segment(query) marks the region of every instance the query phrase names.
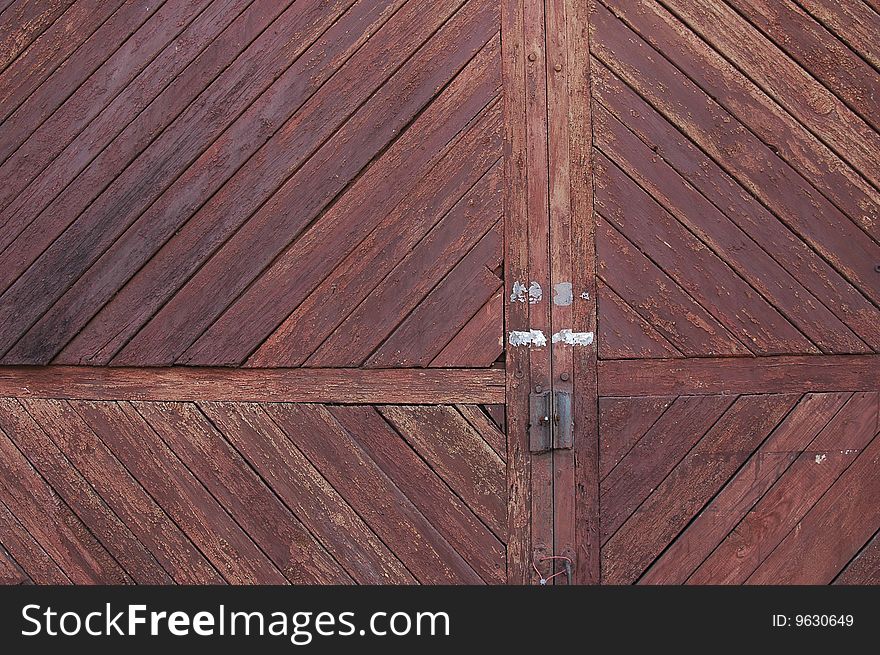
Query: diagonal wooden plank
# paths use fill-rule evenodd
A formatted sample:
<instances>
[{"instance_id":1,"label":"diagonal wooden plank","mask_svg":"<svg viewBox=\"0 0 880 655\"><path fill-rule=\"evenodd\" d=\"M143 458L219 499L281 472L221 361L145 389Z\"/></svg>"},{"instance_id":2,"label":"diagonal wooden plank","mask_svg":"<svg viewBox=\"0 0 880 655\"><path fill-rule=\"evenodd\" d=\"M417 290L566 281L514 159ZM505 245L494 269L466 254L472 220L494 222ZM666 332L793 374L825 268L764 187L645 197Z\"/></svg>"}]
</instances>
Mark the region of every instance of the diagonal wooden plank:
<instances>
[{"instance_id":1,"label":"diagonal wooden plank","mask_svg":"<svg viewBox=\"0 0 880 655\"><path fill-rule=\"evenodd\" d=\"M834 584L851 585L880 585L880 530L870 541L864 546L853 560L848 563L846 567L834 581Z\"/></svg>"},{"instance_id":2,"label":"diagonal wooden plank","mask_svg":"<svg viewBox=\"0 0 880 655\"><path fill-rule=\"evenodd\" d=\"M30 417L24 407L13 399L0 399L0 426L10 437L30 463L72 510L132 579L139 584L168 584L172 579L153 556L88 483L39 425Z\"/></svg>"},{"instance_id":3,"label":"diagonal wooden plank","mask_svg":"<svg viewBox=\"0 0 880 655\"><path fill-rule=\"evenodd\" d=\"M359 584L413 583L415 579L398 559L302 453L299 449L258 405L222 402L198 403L202 410L293 512Z\"/></svg>"},{"instance_id":4,"label":"diagonal wooden plank","mask_svg":"<svg viewBox=\"0 0 880 655\"><path fill-rule=\"evenodd\" d=\"M72 4L74 0L49 0L45 2L31 2L27 0L16 0L4 11L0 25L0 54L0 71L5 69L41 34Z\"/></svg>"},{"instance_id":5,"label":"diagonal wooden plank","mask_svg":"<svg viewBox=\"0 0 880 655\"><path fill-rule=\"evenodd\" d=\"M23 321L32 321L35 313L45 311L122 235L134 225L123 245L137 249L137 256L125 249L103 258L104 266L110 266L110 276L86 275L77 288L89 289L84 293L68 292L59 308L49 313L19 348L26 362L49 349L59 348L91 315L82 316L82 310L104 303L119 286L112 284L120 273L130 275L154 250L153 239L175 229L210 195L240 164L272 135L272 122L297 108L357 47L368 35L354 28L364 13L371 14L374 22L381 22L392 9L387 3L402 0L388 0L346 13L337 21L349 0L335 0L330 6L311 0L308 5L291 7L277 19L279 30L265 30L249 49L250 54L241 57L193 103L138 156L37 260L31 268L6 292L13 297L36 282L30 277L43 267L52 268L53 276L36 283L43 288L45 302ZM40 238L25 241L23 257L29 261L46 246ZM138 228L146 228L147 244L137 238ZM68 245L75 243L77 258L70 257ZM322 73L306 75L316 68Z\"/></svg>"},{"instance_id":6,"label":"diagonal wooden plank","mask_svg":"<svg viewBox=\"0 0 880 655\"><path fill-rule=\"evenodd\" d=\"M730 4L753 25L759 29L807 71L841 99L854 112L862 117L875 131L880 130L880 100L874 92L878 81L877 72L839 41L791 0L779 3L766 0L729 0Z\"/></svg>"},{"instance_id":7,"label":"diagonal wooden plank","mask_svg":"<svg viewBox=\"0 0 880 655\"><path fill-rule=\"evenodd\" d=\"M71 139L58 139L30 156L4 191L9 194L22 189L3 211L6 221L0 236L0 246L5 247L15 239L35 239L44 243L65 224L58 222L57 214L74 219L194 100L283 8L284 4L276 4L268 11L258 12L265 3L234 2L212 3L173 41L166 46L108 105ZM242 14L237 13L247 5L249 9Z\"/></svg>"},{"instance_id":8,"label":"diagonal wooden plank","mask_svg":"<svg viewBox=\"0 0 880 655\"><path fill-rule=\"evenodd\" d=\"M758 568L768 555L802 519L809 510L870 441L876 432L877 393L856 393L814 440L807 451L803 452L734 529L688 579L688 584L741 584Z\"/></svg>"},{"instance_id":9,"label":"diagonal wooden plank","mask_svg":"<svg viewBox=\"0 0 880 655\"><path fill-rule=\"evenodd\" d=\"M424 299L390 334L363 364L366 368L383 368L421 366L426 367L467 323L477 310L494 295L502 285L502 281L492 272L501 264L503 243L502 223L500 219L465 256L427 295ZM393 324L384 323L377 326L379 334L386 334ZM352 357L363 357L364 350L352 351Z\"/></svg>"},{"instance_id":10,"label":"diagonal wooden plank","mask_svg":"<svg viewBox=\"0 0 880 655\"><path fill-rule=\"evenodd\" d=\"M124 0L81 0L73 3L54 23L23 51L19 57L0 75L0 122L5 121L20 104L73 53L123 4Z\"/></svg>"},{"instance_id":11,"label":"diagonal wooden plank","mask_svg":"<svg viewBox=\"0 0 880 655\"><path fill-rule=\"evenodd\" d=\"M179 403L138 403L133 404L140 414L227 510L246 533L251 537L292 583L346 584L353 581L342 568L312 536L301 523L264 484L258 476L198 409L195 405Z\"/></svg>"},{"instance_id":12,"label":"diagonal wooden plank","mask_svg":"<svg viewBox=\"0 0 880 655\"><path fill-rule=\"evenodd\" d=\"M33 584L33 580L30 577L18 564L5 548L0 544L0 585L10 585Z\"/></svg>"},{"instance_id":13,"label":"diagonal wooden plank","mask_svg":"<svg viewBox=\"0 0 880 655\"><path fill-rule=\"evenodd\" d=\"M430 467L385 421L374 407L333 407L328 410L404 494L486 582L500 583L505 580L504 544L495 537L466 504L459 499Z\"/></svg>"},{"instance_id":14,"label":"diagonal wooden plank","mask_svg":"<svg viewBox=\"0 0 880 655\"><path fill-rule=\"evenodd\" d=\"M682 356L678 350L607 285L600 279L597 284L597 295L599 323L598 354L601 359L658 358Z\"/></svg>"},{"instance_id":15,"label":"diagonal wooden plank","mask_svg":"<svg viewBox=\"0 0 880 655\"><path fill-rule=\"evenodd\" d=\"M600 62L593 61L594 82L593 89L596 99L622 121L683 177L776 260L802 285L845 323L864 341L876 349L880 346L880 328L876 320L876 309L862 294L756 199L735 179L713 161L692 142ZM869 209L865 219L871 222L870 208L875 204L866 198L862 204Z\"/></svg>"},{"instance_id":16,"label":"diagonal wooden plank","mask_svg":"<svg viewBox=\"0 0 880 655\"><path fill-rule=\"evenodd\" d=\"M626 584L634 582L746 460L794 405L799 397L788 395L740 396L725 414L663 481L639 509L603 547L603 581L610 584Z\"/></svg>"},{"instance_id":17,"label":"diagonal wooden plank","mask_svg":"<svg viewBox=\"0 0 880 655\"><path fill-rule=\"evenodd\" d=\"M833 177L842 168L838 159L832 157L823 169L816 171L815 162L823 154L820 141L804 146L804 159L791 164L780 156L789 143L785 138L791 132L782 125L774 125L775 131L765 126L749 124L751 131L740 121L761 119L768 113L764 107L749 107L732 115L724 107L731 104L729 91L713 87L720 76L714 72L722 64L713 61L705 70L697 65L701 57L688 49L688 57L675 57L675 64L686 68L686 72L699 81L700 87L663 58L653 56L650 73L644 66L644 54L651 46L603 8L595 13L594 31L598 36L595 54L744 185L763 203L873 300L877 302L871 274L879 246L828 199L848 209L847 214L858 222L877 204L877 193L869 188L860 192L857 182ZM692 43L656 17L650 27L673 39L668 51L673 57L682 44L703 52L706 47ZM735 101L755 97L754 91L747 86L735 89ZM666 90L661 94L657 86L658 78ZM707 81L707 70L714 71Z\"/></svg>"},{"instance_id":18,"label":"diagonal wooden plank","mask_svg":"<svg viewBox=\"0 0 880 655\"><path fill-rule=\"evenodd\" d=\"M81 520L46 482L24 457L2 429L0 429L0 496L3 502L27 530L59 565L72 582L79 584L130 584L133 580L121 567Z\"/></svg>"},{"instance_id":19,"label":"diagonal wooden plank","mask_svg":"<svg viewBox=\"0 0 880 655\"><path fill-rule=\"evenodd\" d=\"M735 402L737 398L720 396L690 397L678 397L673 403L607 474L600 484L600 501L602 510L601 535L603 543L607 542L641 506Z\"/></svg>"},{"instance_id":20,"label":"diagonal wooden plank","mask_svg":"<svg viewBox=\"0 0 880 655\"><path fill-rule=\"evenodd\" d=\"M0 542L8 552L23 563L23 567L27 575L37 584L47 584L58 585L71 584L71 580L35 539L21 524L0 499Z\"/></svg>"},{"instance_id":21,"label":"diagonal wooden plank","mask_svg":"<svg viewBox=\"0 0 880 655\"><path fill-rule=\"evenodd\" d=\"M360 364L428 294L432 288L464 258L499 219L501 214L500 185L502 181L500 165L496 164L410 251L390 273L348 315L307 361L309 366L347 366ZM380 260L385 258L384 252L376 254ZM365 325L371 326L369 330L364 330Z\"/></svg>"},{"instance_id":22,"label":"diagonal wooden plank","mask_svg":"<svg viewBox=\"0 0 880 655\"><path fill-rule=\"evenodd\" d=\"M497 427L495 423L476 405L457 404L456 408L465 419L480 435L490 446L497 456L506 462L507 455L506 446L506 437L503 431Z\"/></svg>"},{"instance_id":23,"label":"diagonal wooden plank","mask_svg":"<svg viewBox=\"0 0 880 655\"><path fill-rule=\"evenodd\" d=\"M676 399L668 396L652 397L599 398L600 445L599 452L599 472L600 480L604 480L611 471L657 422L670 407Z\"/></svg>"},{"instance_id":24,"label":"diagonal wooden plank","mask_svg":"<svg viewBox=\"0 0 880 655\"><path fill-rule=\"evenodd\" d=\"M682 584L777 480L849 399L850 393L807 394L721 491L700 513L652 565L640 580L640 584Z\"/></svg>"},{"instance_id":25,"label":"diagonal wooden plank","mask_svg":"<svg viewBox=\"0 0 880 655\"><path fill-rule=\"evenodd\" d=\"M880 504L876 501L880 490L880 439L875 438L827 492L770 555L748 579L746 584L828 584L837 576L852 556L880 526Z\"/></svg>"},{"instance_id":26,"label":"diagonal wooden plank","mask_svg":"<svg viewBox=\"0 0 880 655\"><path fill-rule=\"evenodd\" d=\"M733 336L652 262L648 259L605 219L599 219L596 230L596 242L599 274L603 282L611 288L665 338L686 356L705 356L718 353L746 355L750 352Z\"/></svg>"},{"instance_id":27,"label":"diagonal wooden plank","mask_svg":"<svg viewBox=\"0 0 880 655\"><path fill-rule=\"evenodd\" d=\"M607 156L650 195L651 200L637 192L631 202L638 202L642 213L656 217L658 226L663 224L666 214L658 211L652 199L711 249L714 254L699 253L700 268L710 269L716 254L783 316L770 313L754 300L750 302L750 313L761 324L747 326L748 333L760 343L773 343L786 352L796 352L799 347L814 353L814 343L825 352L866 352L870 350L846 325L806 289L778 262L691 185L620 121L600 106L597 110L597 142ZM670 259L656 241L642 239L645 249L654 254L655 261ZM675 233L659 228L649 234L675 247ZM688 277L699 277L686 267L675 263ZM799 329L800 334L793 332L789 322ZM624 180L622 186L637 191ZM733 311L725 301L725 312Z\"/></svg>"},{"instance_id":28,"label":"diagonal wooden plank","mask_svg":"<svg viewBox=\"0 0 880 655\"><path fill-rule=\"evenodd\" d=\"M504 351L503 317L504 290L500 290L491 297L430 363L428 367L460 367L464 366L487 367L497 361Z\"/></svg>"},{"instance_id":29,"label":"diagonal wooden plank","mask_svg":"<svg viewBox=\"0 0 880 655\"><path fill-rule=\"evenodd\" d=\"M176 524L145 490L70 405L63 401L53 400L20 400L20 402L76 470L80 473L135 536L153 555L176 582L182 584L220 584L224 579Z\"/></svg>"},{"instance_id":30,"label":"diagonal wooden plank","mask_svg":"<svg viewBox=\"0 0 880 655\"><path fill-rule=\"evenodd\" d=\"M506 495L504 487L504 463L472 427L452 407L434 406L405 407L401 406L380 406L379 411L395 428L398 432L431 466L496 535L503 539L506 532Z\"/></svg>"},{"instance_id":31,"label":"diagonal wooden plank","mask_svg":"<svg viewBox=\"0 0 880 655\"><path fill-rule=\"evenodd\" d=\"M321 283L312 288L291 285L286 296L292 305L307 292L306 297L248 360L248 365L258 366L277 365L300 366L348 315L385 277L424 236L440 217L447 215L486 171L501 148L501 101L495 101L482 111L462 133L450 140L439 160L427 169L411 166L397 167L393 175L394 185L408 191L407 196L342 260L328 255L306 268L322 270L332 264L337 264ZM362 198L352 190L328 211L324 219L359 231L373 222L359 216L357 221L348 220L349 208L358 209L377 206L373 201ZM378 171L371 167L363 178L377 177L375 184L379 183ZM356 239L348 237L340 240L350 247ZM289 280L305 266L288 271ZM310 274L303 282L314 283ZM256 284L262 289L265 276ZM383 214L384 201L377 213ZM384 162L380 160L376 167L384 167ZM332 294L333 302L325 301Z\"/></svg>"},{"instance_id":32,"label":"diagonal wooden plank","mask_svg":"<svg viewBox=\"0 0 880 655\"><path fill-rule=\"evenodd\" d=\"M819 350L769 303L751 287L702 241L698 239L620 169L603 155L597 154L593 161L596 171L596 207L624 236L674 280L696 301L752 351L759 355L790 353L815 353Z\"/></svg>"},{"instance_id":33,"label":"diagonal wooden plank","mask_svg":"<svg viewBox=\"0 0 880 655\"><path fill-rule=\"evenodd\" d=\"M297 444L321 472L346 499L401 560L421 583L479 583L480 577L437 531L341 426L324 407L314 405L268 404L266 410L293 443Z\"/></svg>"},{"instance_id":34,"label":"diagonal wooden plank","mask_svg":"<svg viewBox=\"0 0 880 655\"><path fill-rule=\"evenodd\" d=\"M880 70L880 49L878 45L877 6L873 7L874 11L864 2L857 0L843 0L833 3L829 3L822 0L797 0L801 6L876 68Z\"/></svg>"},{"instance_id":35,"label":"diagonal wooden plank","mask_svg":"<svg viewBox=\"0 0 880 655\"><path fill-rule=\"evenodd\" d=\"M468 77L493 60L497 7L488 0L470 1L430 40L332 137L214 257L151 322L154 332L161 323L164 310L195 301L191 296L207 285L216 291L218 279L224 286L224 293L200 313L193 325L181 326L182 334L195 336L234 301L232 307L179 359L184 362L206 364L228 362L230 357L242 362L291 310L279 301L287 287L277 273L290 265L291 257L309 251L324 258L326 251L314 245L323 238L315 224L298 243L287 249L293 237L299 234L324 211L366 165L378 155L400 167L407 158L416 165L439 154L436 140L443 133L455 135L490 101L483 93L493 86L494 77L480 78L472 92L447 120L433 126L431 145L402 157L407 140L399 137L409 131L413 122L427 123L430 107L439 92L442 96L437 111L443 116L446 101L471 86ZM391 203L402 198L401 190L382 186ZM235 296L262 274L264 283L252 286L236 300ZM126 350L136 347L150 330L150 326L133 340ZM288 215L281 209L293 202L299 209L296 215ZM248 330L240 329L242 314L250 317ZM283 263L272 263L272 258L286 251ZM452 87L453 82L465 78L463 84ZM260 251L260 258L253 257L254 247ZM329 240L324 247L340 247ZM364 185L366 173L358 180Z\"/></svg>"},{"instance_id":36,"label":"diagonal wooden plank","mask_svg":"<svg viewBox=\"0 0 880 655\"><path fill-rule=\"evenodd\" d=\"M75 409L133 475L167 512L230 583L267 583L282 584L287 581L276 567L232 519L195 477L128 403L77 401L72 404Z\"/></svg>"}]
</instances>

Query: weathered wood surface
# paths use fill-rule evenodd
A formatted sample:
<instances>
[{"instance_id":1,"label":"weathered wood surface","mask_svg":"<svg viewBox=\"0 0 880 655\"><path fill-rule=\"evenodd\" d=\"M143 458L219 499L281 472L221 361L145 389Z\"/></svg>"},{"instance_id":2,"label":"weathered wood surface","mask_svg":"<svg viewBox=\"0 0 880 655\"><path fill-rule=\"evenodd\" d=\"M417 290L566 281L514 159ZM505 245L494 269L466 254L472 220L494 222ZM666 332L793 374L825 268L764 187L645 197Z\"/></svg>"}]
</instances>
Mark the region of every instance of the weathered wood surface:
<instances>
[{"instance_id":1,"label":"weathered wood surface","mask_svg":"<svg viewBox=\"0 0 880 655\"><path fill-rule=\"evenodd\" d=\"M503 369L431 369L427 370L291 369L161 368L91 367L50 366L46 367L0 367L0 397L112 400L159 400L174 401L221 400L259 402L330 402L346 404L371 403L503 403L505 398L505 378Z\"/></svg>"},{"instance_id":2,"label":"weathered wood surface","mask_svg":"<svg viewBox=\"0 0 880 655\"><path fill-rule=\"evenodd\" d=\"M0 579L6 583L353 583L497 583L505 580L506 504L504 463L465 416L487 416L481 406L333 406L278 403L24 400L3 399L0 405Z\"/></svg>"}]
</instances>

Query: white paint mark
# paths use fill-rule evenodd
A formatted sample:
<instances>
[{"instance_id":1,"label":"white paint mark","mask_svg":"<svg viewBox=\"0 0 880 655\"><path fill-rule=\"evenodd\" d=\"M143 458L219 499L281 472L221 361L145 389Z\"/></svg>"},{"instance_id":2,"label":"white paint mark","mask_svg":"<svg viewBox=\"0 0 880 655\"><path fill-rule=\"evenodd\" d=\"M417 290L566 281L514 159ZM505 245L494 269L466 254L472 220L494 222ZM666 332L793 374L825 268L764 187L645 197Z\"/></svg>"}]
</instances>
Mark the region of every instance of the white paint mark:
<instances>
[{"instance_id":1,"label":"white paint mark","mask_svg":"<svg viewBox=\"0 0 880 655\"><path fill-rule=\"evenodd\" d=\"M547 343L546 338L542 331L538 330L530 330L528 331L511 331L509 334L509 342L511 346L525 346L544 347Z\"/></svg>"},{"instance_id":2,"label":"white paint mark","mask_svg":"<svg viewBox=\"0 0 880 655\"><path fill-rule=\"evenodd\" d=\"M824 462L827 458L828 457L824 454L820 454L822 455L816 455L815 458L815 462L816 464L820 464Z\"/></svg>"},{"instance_id":3,"label":"white paint mark","mask_svg":"<svg viewBox=\"0 0 880 655\"><path fill-rule=\"evenodd\" d=\"M580 298L581 298L585 300L589 300L590 299L590 295L589 293L585 291L580 294Z\"/></svg>"},{"instance_id":4,"label":"white paint mark","mask_svg":"<svg viewBox=\"0 0 880 655\"><path fill-rule=\"evenodd\" d=\"M540 284L533 280L527 288L523 282L515 281L511 290L510 300L512 303L519 302L534 304L538 303L542 299L543 293Z\"/></svg>"},{"instance_id":5,"label":"white paint mark","mask_svg":"<svg viewBox=\"0 0 880 655\"><path fill-rule=\"evenodd\" d=\"M562 343L574 346L588 346L592 344L594 340L594 334L591 332L573 332L569 329L565 329L552 335L552 343Z\"/></svg>"},{"instance_id":6,"label":"white paint mark","mask_svg":"<svg viewBox=\"0 0 880 655\"><path fill-rule=\"evenodd\" d=\"M543 293L540 285L537 281L532 281L528 289L529 304L535 304L541 301Z\"/></svg>"},{"instance_id":7,"label":"white paint mark","mask_svg":"<svg viewBox=\"0 0 880 655\"><path fill-rule=\"evenodd\" d=\"M572 284L569 282L562 282L553 285L554 290L553 303L558 306L568 306L572 304L573 298Z\"/></svg>"},{"instance_id":8,"label":"white paint mark","mask_svg":"<svg viewBox=\"0 0 880 655\"><path fill-rule=\"evenodd\" d=\"M847 449L845 450L841 450L840 453L845 455L849 455L859 453L858 449Z\"/></svg>"}]
</instances>

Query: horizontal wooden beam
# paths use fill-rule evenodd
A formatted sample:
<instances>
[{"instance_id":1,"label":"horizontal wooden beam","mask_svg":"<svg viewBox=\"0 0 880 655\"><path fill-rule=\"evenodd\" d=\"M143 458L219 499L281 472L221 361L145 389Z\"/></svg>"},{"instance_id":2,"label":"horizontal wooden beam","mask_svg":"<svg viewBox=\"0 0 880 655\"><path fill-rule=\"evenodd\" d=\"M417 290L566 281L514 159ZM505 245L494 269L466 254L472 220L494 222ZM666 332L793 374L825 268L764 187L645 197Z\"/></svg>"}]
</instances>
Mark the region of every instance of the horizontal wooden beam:
<instances>
[{"instance_id":1,"label":"horizontal wooden beam","mask_svg":"<svg viewBox=\"0 0 880 655\"><path fill-rule=\"evenodd\" d=\"M187 367L147 368L70 366L45 366L41 367L0 367L0 397L106 400L286 402L349 404L425 404L468 403L501 404L505 402L505 375L503 369L325 369L313 368L263 369L202 368Z\"/></svg>"},{"instance_id":2,"label":"horizontal wooden beam","mask_svg":"<svg viewBox=\"0 0 880 655\"><path fill-rule=\"evenodd\" d=\"M599 388L601 396L686 395L820 392L841 391L880 391L880 355L823 355L819 356L781 356L750 358L716 358L629 360L606 360L599 363Z\"/></svg>"}]
</instances>

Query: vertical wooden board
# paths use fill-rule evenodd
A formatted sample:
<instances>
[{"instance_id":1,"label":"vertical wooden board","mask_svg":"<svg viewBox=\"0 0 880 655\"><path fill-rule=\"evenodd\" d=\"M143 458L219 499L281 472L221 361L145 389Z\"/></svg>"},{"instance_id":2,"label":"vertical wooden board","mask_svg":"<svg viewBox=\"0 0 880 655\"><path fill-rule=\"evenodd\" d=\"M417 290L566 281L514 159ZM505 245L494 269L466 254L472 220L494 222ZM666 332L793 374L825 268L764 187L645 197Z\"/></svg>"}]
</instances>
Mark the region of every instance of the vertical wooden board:
<instances>
[{"instance_id":1,"label":"vertical wooden board","mask_svg":"<svg viewBox=\"0 0 880 655\"><path fill-rule=\"evenodd\" d=\"M277 568L232 519L192 473L143 420L129 403L77 401L71 405L134 476L180 526L187 535L229 582L234 584L263 583L283 584L287 581Z\"/></svg>"},{"instance_id":2,"label":"vertical wooden board","mask_svg":"<svg viewBox=\"0 0 880 655\"><path fill-rule=\"evenodd\" d=\"M746 584L829 584L844 567L851 557L880 527L880 504L876 501L880 493L880 439L875 438L808 513L748 579Z\"/></svg>"},{"instance_id":3,"label":"vertical wooden board","mask_svg":"<svg viewBox=\"0 0 880 655\"><path fill-rule=\"evenodd\" d=\"M435 529L332 416L325 407L313 405L267 404L265 409L293 443L297 444L327 479L346 499L400 559L420 582L428 584L453 583L475 584L480 582L480 577Z\"/></svg>"},{"instance_id":4,"label":"vertical wooden board","mask_svg":"<svg viewBox=\"0 0 880 655\"><path fill-rule=\"evenodd\" d=\"M688 584L742 584L761 564L770 553L801 520L808 511L869 442L876 432L876 411L878 394L874 393L855 393L812 442L809 449L801 454L772 487L701 564L688 580Z\"/></svg>"},{"instance_id":5,"label":"vertical wooden board","mask_svg":"<svg viewBox=\"0 0 880 655\"><path fill-rule=\"evenodd\" d=\"M504 539L506 530L506 496L503 485L504 473L504 463L454 408L446 406L380 406L379 411L446 482L499 538Z\"/></svg>"},{"instance_id":6,"label":"vertical wooden board","mask_svg":"<svg viewBox=\"0 0 880 655\"><path fill-rule=\"evenodd\" d=\"M19 403L13 399L0 399L0 426L51 487L76 514L125 571L137 584L165 584L171 582L171 578L154 557L119 518L71 463L65 455Z\"/></svg>"},{"instance_id":7,"label":"vertical wooden board","mask_svg":"<svg viewBox=\"0 0 880 655\"><path fill-rule=\"evenodd\" d=\"M672 397L629 397L625 398L599 398L599 433L600 437L599 460L599 478L604 480L611 471L657 422L676 399Z\"/></svg>"},{"instance_id":8,"label":"vertical wooden board","mask_svg":"<svg viewBox=\"0 0 880 655\"><path fill-rule=\"evenodd\" d=\"M336 419L364 449L368 455L413 503L487 583L502 583L505 579L505 558L504 545L480 520L468 505L461 500L432 469L394 430L374 407L362 407L335 407L328 409Z\"/></svg>"},{"instance_id":9,"label":"vertical wooden board","mask_svg":"<svg viewBox=\"0 0 880 655\"><path fill-rule=\"evenodd\" d=\"M659 485L639 509L603 547L603 581L612 584L628 584L636 581L663 550L709 501L763 441L796 402L798 396L782 395L741 396L714 426Z\"/></svg>"},{"instance_id":10,"label":"vertical wooden board","mask_svg":"<svg viewBox=\"0 0 880 655\"><path fill-rule=\"evenodd\" d=\"M736 401L735 396L685 396L677 398L663 415L621 459L602 481L600 488L601 493L602 519L601 530L602 540L605 544L647 499Z\"/></svg>"},{"instance_id":11,"label":"vertical wooden board","mask_svg":"<svg viewBox=\"0 0 880 655\"><path fill-rule=\"evenodd\" d=\"M505 142L504 147L505 190L504 197L505 269L505 342L510 331L526 331L530 329L528 305L509 300L515 284L526 284L531 280L528 249L527 160L527 145L525 83L525 64L527 55L523 38L524 7L520 0L501 0L501 36ZM508 507L507 580L513 584L523 584L532 579L531 492L531 460L529 453L528 421L531 384L530 357L527 349L508 346L506 350L507 394L507 435L508 439L507 478Z\"/></svg>"},{"instance_id":12,"label":"vertical wooden board","mask_svg":"<svg viewBox=\"0 0 880 655\"><path fill-rule=\"evenodd\" d=\"M358 583L367 584L411 583L415 581L410 572L358 515L259 405L218 402L198 403L204 412L276 493Z\"/></svg>"},{"instance_id":13,"label":"vertical wooden board","mask_svg":"<svg viewBox=\"0 0 880 655\"><path fill-rule=\"evenodd\" d=\"M137 481L68 403L55 400L23 400L19 401L74 466L135 536L154 556L175 582L182 584L218 584L223 582L223 578L174 522Z\"/></svg>"},{"instance_id":14,"label":"vertical wooden board","mask_svg":"<svg viewBox=\"0 0 880 655\"><path fill-rule=\"evenodd\" d=\"M195 405L183 403L150 403L136 402L133 406L166 443L219 501L235 520L293 584L312 583L339 584L351 583L352 579L266 486L255 473Z\"/></svg>"},{"instance_id":15,"label":"vertical wooden board","mask_svg":"<svg viewBox=\"0 0 880 655\"><path fill-rule=\"evenodd\" d=\"M20 452L2 429L0 429L0 492L4 504L22 525L59 565L74 584L130 584L132 580L71 509L45 481Z\"/></svg>"},{"instance_id":16,"label":"vertical wooden board","mask_svg":"<svg viewBox=\"0 0 880 655\"><path fill-rule=\"evenodd\" d=\"M37 584L56 585L72 584L71 580L35 539L21 524L0 499L0 542L17 561L21 561L26 574Z\"/></svg>"},{"instance_id":17,"label":"vertical wooden board","mask_svg":"<svg viewBox=\"0 0 880 655\"><path fill-rule=\"evenodd\" d=\"M700 564L783 474L800 453L809 448L810 443L847 401L851 394L843 392L826 394L807 394L713 500L694 519L685 530L663 553L640 580L639 584L683 584Z\"/></svg>"}]
</instances>

